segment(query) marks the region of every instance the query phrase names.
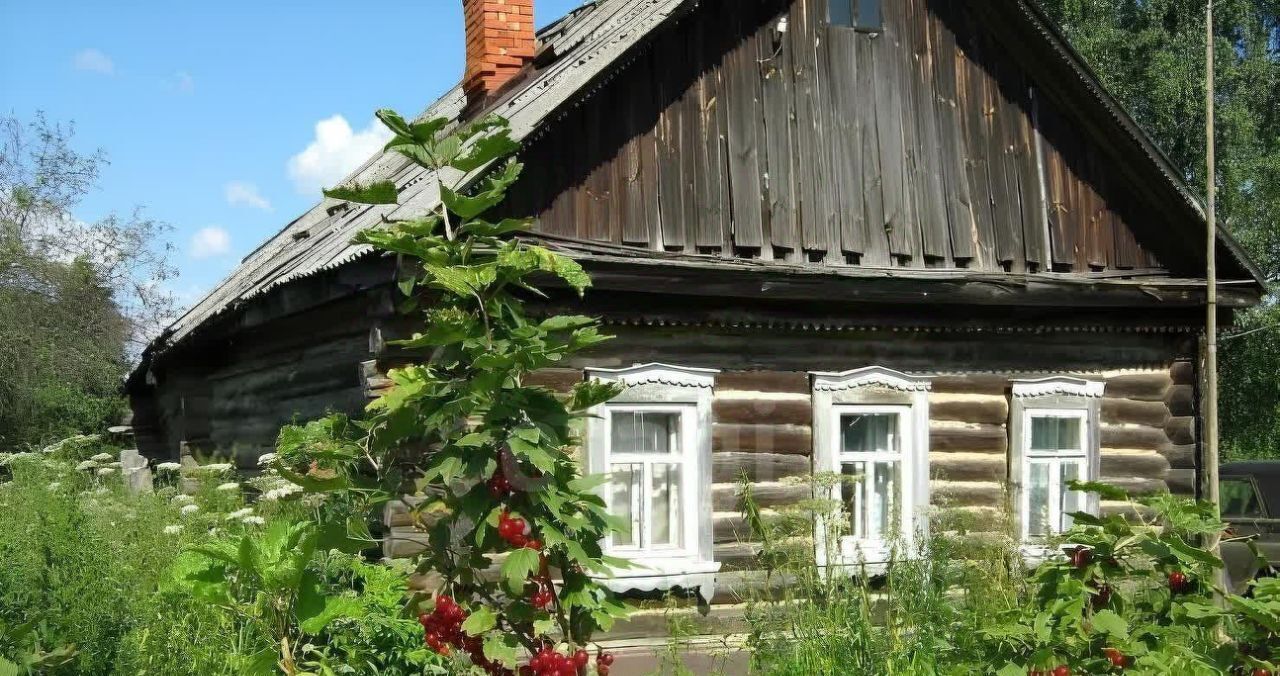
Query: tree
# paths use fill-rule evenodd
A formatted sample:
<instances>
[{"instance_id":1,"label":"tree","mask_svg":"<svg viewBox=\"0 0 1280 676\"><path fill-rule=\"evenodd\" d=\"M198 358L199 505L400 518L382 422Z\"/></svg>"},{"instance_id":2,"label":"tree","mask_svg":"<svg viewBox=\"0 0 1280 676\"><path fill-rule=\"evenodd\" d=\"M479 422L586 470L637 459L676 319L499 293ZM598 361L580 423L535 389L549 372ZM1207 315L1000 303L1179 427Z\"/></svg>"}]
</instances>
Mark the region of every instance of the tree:
<instances>
[{"instance_id":1,"label":"tree","mask_svg":"<svg viewBox=\"0 0 1280 676\"><path fill-rule=\"evenodd\" d=\"M523 167L513 160L501 161L517 149L504 119L489 118L446 133L447 119L410 122L385 109L377 116L396 135L387 146L439 176L440 205L420 219L394 222L361 233L356 240L400 258L403 311L422 320L422 330L396 345L421 360L388 373L395 386L369 407L367 419L355 423L363 432L352 439L346 423L336 419L283 429L273 466L284 477L311 491L330 494L326 531L343 533L336 544L368 537L357 505L377 513L386 501L409 492L418 498L410 516L428 538L428 549L419 556L418 572L439 578L437 594L421 608L427 646L442 654L465 654L470 665L493 674L513 674L521 664L537 674L583 674L593 658L586 650L594 631L610 627L626 608L593 579L628 564L604 555L600 543L609 532L623 526L596 491L606 477L583 477L576 455L575 420L618 393L613 384L583 382L566 397L523 382L528 373L558 364L572 354L604 341L594 318L574 316L529 317L524 302L542 293L533 285L541 277L553 277L582 294L591 280L573 260L517 238L531 223L524 219L484 220L481 215L500 203ZM396 204L395 184L381 182L326 190L328 197L364 203ZM475 187L463 193L463 176L488 170ZM599 654L595 671L607 676L612 656ZM499 561L496 575L486 571Z\"/></svg>"},{"instance_id":2,"label":"tree","mask_svg":"<svg viewBox=\"0 0 1280 676\"><path fill-rule=\"evenodd\" d=\"M1204 194L1205 0L1039 0L1106 85L1160 145L1194 188ZM1237 237L1259 265L1273 291L1280 280L1280 130L1280 3L1275 0L1214 0L1219 220ZM1220 375L1223 450L1228 457L1280 457L1280 434L1277 430L1280 408L1280 310L1273 295L1263 305L1242 315L1239 331L1254 331L1245 337L1223 336Z\"/></svg>"},{"instance_id":3,"label":"tree","mask_svg":"<svg viewBox=\"0 0 1280 676\"><path fill-rule=\"evenodd\" d=\"M172 313L173 301L161 284L175 274L168 262L169 247L159 244L168 226L136 213L124 218L113 214L93 224L77 220L71 212L96 184L105 157L100 151L85 155L71 148L74 129L49 123L41 114L27 125L12 116L0 118L0 449L37 444L117 420L124 410L119 388L131 357Z\"/></svg>"}]
</instances>

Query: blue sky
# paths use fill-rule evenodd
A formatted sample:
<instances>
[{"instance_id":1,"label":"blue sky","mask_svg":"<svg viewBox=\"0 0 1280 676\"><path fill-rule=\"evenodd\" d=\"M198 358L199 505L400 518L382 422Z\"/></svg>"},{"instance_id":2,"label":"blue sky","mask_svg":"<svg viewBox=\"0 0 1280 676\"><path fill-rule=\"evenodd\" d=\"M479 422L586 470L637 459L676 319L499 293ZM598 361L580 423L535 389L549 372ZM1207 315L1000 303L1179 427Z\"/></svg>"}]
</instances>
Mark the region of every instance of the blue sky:
<instances>
[{"instance_id":1,"label":"blue sky","mask_svg":"<svg viewBox=\"0 0 1280 676\"><path fill-rule=\"evenodd\" d=\"M101 147L111 159L98 188L75 213L83 221L142 205L149 216L171 223L180 277L172 287L184 302L193 302L231 270L244 255L316 202L319 186L359 164L382 139L371 113L380 106L416 114L460 79L463 66L462 0L416 0L366 5L328 0L222 0L214 3L185 0L73 0L62 2L0 0L0 112L28 120L40 109L54 122L76 122L75 146L86 153ZM541 26L580 4L581 0L536 0L536 20Z\"/></svg>"}]
</instances>

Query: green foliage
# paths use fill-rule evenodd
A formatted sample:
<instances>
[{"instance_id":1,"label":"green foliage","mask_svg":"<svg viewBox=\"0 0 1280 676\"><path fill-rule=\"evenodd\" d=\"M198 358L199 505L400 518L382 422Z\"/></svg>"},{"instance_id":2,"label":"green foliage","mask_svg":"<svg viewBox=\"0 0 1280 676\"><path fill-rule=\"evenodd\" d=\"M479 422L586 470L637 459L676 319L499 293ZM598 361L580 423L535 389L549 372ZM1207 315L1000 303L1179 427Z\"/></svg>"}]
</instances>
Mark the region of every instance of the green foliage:
<instances>
[{"instance_id":1,"label":"green foliage","mask_svg":"<svg viewBox=\"0 0 1280 676\"><path fill-rule=\"evenodd\" d=\"M1201 0L1040 0L1040 4L1061 26L1075 48L1086 58L1105 84L1161 146L1199 194L1205 194L1205 2ZM1215 89L1219 219L1252 256L1273 288L1280 278L1280 158L1280 52L1280 7L1272 0L1215 0ZM1254 332L1243 338L1224 337L1220 352L1222 450L1228 459L1280 457L1280 311L1273 294L1264 306L1242 314L1240 330Z\"/></svg>"}]
</instances>

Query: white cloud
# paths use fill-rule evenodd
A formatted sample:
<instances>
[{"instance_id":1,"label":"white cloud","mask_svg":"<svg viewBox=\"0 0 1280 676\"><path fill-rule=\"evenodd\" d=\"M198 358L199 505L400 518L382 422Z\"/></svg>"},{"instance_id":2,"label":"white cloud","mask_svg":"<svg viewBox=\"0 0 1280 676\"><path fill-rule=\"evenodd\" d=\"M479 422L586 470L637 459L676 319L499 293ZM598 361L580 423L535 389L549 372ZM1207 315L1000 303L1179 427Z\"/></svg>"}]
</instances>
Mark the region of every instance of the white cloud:
<instances>
[{"instance_id":1,"label":"white cloud","mask_svg":"<svg viewBox=\"0 0 1280 676\"><path fill-rule=\"evenodd\" d=\"M78 70L98 73L105 75L114 75L115 69L113 61L105 54L98 49L86 48L76 53L73 58L73 66Z\"/></svg>"},{"instance_id":2,"label":"white cloud","mask_svg":"<svg viewBox=\"0 0 1280 676\"><path fill-rule=\"evenodd\" d=\"M244 206L270 212L272 207L269 201L261 195L256 185L242 181L231 181L225 187L225 200L232 206Z\"/></svg>"},{"instance_id":3,"label":"white cloud","mask_svg":"<svg viewBox=\"0 0 1280 676\"><path fill-rule=\"evenodd\" d=\"M231 241L229 233L223 228L212 226L201 229L192 237L189 254L192 258L203 259L221 256L230 252Z\"/></svg>"},{"instance_id":4,"label":"white cloud","mask_svg":"<svg viewBox=\"0 0 1280 676\"><path fill-rule=\"evenodd\" d=\"M316 197L322 188L334 186L383 147L391 137L391 133L375 120L363 130L356 133L342 115L335 115L316 123L315 128L315 139L301 152L290 158L288 162L288 174L299 193Z\"/></svg>"},{"instance_id":5,"label":"white cloud","mask_svg":"<svg viewBox=\"0 0 1280 676\"><path fill-rule=\"evenodd\" d=\"M170 77L164 80L164 85L168 88L180 94L192 94L195 90L195 84L194 79L187 71L177 71Z\"/></svg>"}]
</instances>

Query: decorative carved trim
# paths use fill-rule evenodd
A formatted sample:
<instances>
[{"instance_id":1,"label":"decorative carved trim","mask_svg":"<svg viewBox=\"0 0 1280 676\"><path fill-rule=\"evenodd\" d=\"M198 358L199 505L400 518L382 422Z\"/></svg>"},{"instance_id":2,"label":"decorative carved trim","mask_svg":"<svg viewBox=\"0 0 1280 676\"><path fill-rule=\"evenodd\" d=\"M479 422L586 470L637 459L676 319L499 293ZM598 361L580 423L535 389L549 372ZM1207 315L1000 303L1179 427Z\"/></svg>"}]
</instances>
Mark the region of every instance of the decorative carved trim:
<instances>
[{"instance_id":1,"label":"decorative carved trim","mask_svg":"<svg viewBox=\"0 0 1280 676\"><path fill-rule=\"evenodd\" d=\"M617 382L628 387L651 384L659 384L667 386L680 387L705 388L710 389L714 387L714 375L720 373L718 369L695 368L656 363L648 363L620 369L587 368L586 372L588 377L606 381Z\"/></svg>"},{"instance_id":2,"label":"decorative carved trim","mask_svg":"<svg viewBox=\"0 0 1280 676\"><path fill-rule=\"evenodd\" d=\"M1093 381L1064 376L1017 380L1012 380L1012 396L1017 397L1032 397L1056 395L1074 396L1095 398L1103 396L1105 383L1101 381Z\"/></svg>"},{"instance_id":3,"label":"decorative carved trim","mask_svg":"<svg viewBox=\"0 0 1280 676\"><path fill-rule=\"evenodd\" d=\"M928 391L931 386L930 377L916 376L879 366L871 366L838 373L824 372L809 372L813 379L813 391L834 392L869 386L878 386L906 392Z\"/></svg>"}]
</instances>

